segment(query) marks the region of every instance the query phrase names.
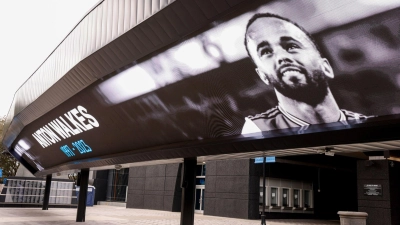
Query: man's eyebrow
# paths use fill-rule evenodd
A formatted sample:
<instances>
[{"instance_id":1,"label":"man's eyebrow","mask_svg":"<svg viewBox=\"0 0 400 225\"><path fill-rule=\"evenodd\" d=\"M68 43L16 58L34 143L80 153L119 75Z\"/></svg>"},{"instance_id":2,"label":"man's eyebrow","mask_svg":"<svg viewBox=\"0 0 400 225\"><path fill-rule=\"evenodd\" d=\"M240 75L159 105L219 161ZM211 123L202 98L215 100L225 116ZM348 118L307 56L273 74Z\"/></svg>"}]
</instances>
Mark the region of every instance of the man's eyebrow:
<instances>
[{"instance_id":1,"label":"man's eyebrow","mask_svg":"<svg viewBox=\"0 0 400 225\"><path fill-rule=\"evenodd\" d=\"M257 53L261 47L262 48L266 46L270 46L269 42L265 41L263 41L257 45Z\"/></svg>"},{"instance_id":2,"label":"man's eyebrow","mask_svg":"<svg viewBox=\"0 0 400 225\"><path fill-rule=\"evenodd\" d=\"M294 38L289 36L284 36L280 38L280 41L295 41L301 43L301 42Z\"/></svg>"}]
</instances>

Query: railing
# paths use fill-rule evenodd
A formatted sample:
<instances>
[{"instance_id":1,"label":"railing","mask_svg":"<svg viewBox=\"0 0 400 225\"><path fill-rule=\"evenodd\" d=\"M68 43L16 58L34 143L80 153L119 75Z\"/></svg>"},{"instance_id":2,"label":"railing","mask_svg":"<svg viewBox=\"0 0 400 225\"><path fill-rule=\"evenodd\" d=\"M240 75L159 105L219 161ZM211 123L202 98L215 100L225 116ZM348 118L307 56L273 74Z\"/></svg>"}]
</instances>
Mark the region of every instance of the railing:
<instances>
[{"instance_id":1,"label":"railing","mask_svg":"<svg viewBox=\"0 0 400 225\"><path fill-rule=\"evenodd\" d=\"M0 202L9 203L17 203L38 204L43 204L44 191L46 183L44 180L14 179L8 179L6 184L1 192L0 198ZM74 187L74 183L67 181L52 181L51 184L49 204L72 204L76 203L76 197Z\"/></svg>"}]
</instances>

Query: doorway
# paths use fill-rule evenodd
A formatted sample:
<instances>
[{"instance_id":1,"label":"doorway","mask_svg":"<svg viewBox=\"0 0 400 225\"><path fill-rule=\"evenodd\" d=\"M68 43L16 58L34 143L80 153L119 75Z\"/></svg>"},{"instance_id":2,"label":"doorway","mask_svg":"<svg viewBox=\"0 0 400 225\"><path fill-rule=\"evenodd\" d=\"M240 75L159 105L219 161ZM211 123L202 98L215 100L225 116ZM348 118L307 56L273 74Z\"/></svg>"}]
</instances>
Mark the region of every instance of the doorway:
<instances>
[{"instance_id":1,"label":"doorway","mask_svg":"<svg viewBox=\"0 0 400 225\"><path fill-rule=\"evenodd\" d=\"M195 212L198 213L204 213L204 198L205 184L206 166L204 162L203 164L197 165L196 172L196 183L195 202Z\"/></svg>"},{"instance_id":2,"label":"doorway","mask_svg":"<svg viewBox=\"0 0 400 225\"><path fill-rule=\"evenodd\" d=\"M195 212L198 213L204 213L204 192L205 188L204 185L196 185L195 202Z\"/></svg>"}]
</instances>

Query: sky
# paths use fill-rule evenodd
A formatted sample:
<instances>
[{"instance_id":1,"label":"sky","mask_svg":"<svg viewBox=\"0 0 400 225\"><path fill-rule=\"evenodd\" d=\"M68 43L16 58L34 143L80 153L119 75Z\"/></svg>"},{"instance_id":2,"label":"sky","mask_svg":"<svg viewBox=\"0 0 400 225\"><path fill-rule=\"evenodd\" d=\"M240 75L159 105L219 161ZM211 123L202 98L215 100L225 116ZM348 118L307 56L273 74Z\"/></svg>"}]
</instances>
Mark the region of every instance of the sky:
<instances>
[{"instance_id":1,"label":"sky","mask_svg":"<svg viewBox=\"0 0 400 225\"><path fill-rule=\"evenodd\" d=\"M100 1L98 0L0 0L0 26L1 30L0 43L0 117L7 114L15 93L18 89L33 73L75 26L89 11L94 6Z\"/></svg>"}]
</instances>

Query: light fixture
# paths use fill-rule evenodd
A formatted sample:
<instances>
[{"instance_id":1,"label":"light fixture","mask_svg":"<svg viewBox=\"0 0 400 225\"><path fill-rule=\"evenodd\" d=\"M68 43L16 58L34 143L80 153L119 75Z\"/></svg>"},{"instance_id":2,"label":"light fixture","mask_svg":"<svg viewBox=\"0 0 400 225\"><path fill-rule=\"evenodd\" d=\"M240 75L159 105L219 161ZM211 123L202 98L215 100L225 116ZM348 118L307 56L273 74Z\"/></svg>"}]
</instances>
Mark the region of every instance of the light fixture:
<instances>
[{"instance_id":1,"label":"light fixture","mask_svg":"<svg viewBox=\"0 0 400 225\"><path fill-rule=\"evenodd\" d=\"M122 166L118 164L116 166L115 164L115 168L118 172L118 170L122 169Z\"/></svg>"}]
</instances>

